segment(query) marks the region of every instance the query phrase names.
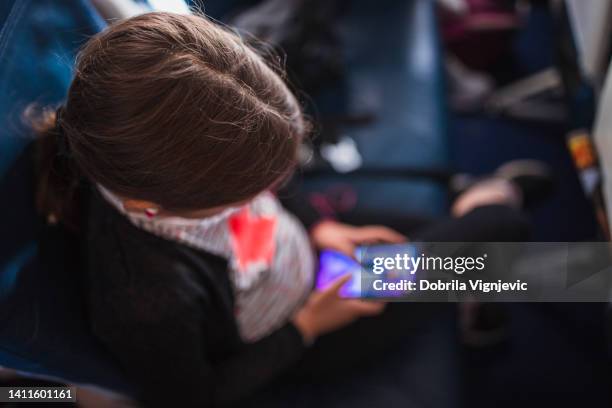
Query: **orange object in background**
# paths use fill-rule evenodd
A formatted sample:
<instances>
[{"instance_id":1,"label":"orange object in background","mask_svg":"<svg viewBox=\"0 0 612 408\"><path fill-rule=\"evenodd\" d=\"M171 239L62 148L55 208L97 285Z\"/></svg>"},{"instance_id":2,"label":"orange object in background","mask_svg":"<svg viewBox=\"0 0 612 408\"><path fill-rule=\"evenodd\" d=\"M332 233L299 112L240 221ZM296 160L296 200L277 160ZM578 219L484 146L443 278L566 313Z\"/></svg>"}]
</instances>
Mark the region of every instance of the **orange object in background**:
<instances>
[{"instance_id":1,"label":"orange object in background","mask_svg":"<svg viewBox=\"0 0 612 408\"><path fill-rule=\"evenodd\" d=\"M576 166L579 170L583 170L587 168L596 166L597 161L593 145L586 131L580 130L569 134L567 142L571 154L574 160Z\"/></svg>"},{"instance_id":2,"label":"orange object in background","mask_svg":"<svg viewBox=\"0 0 612 408\"><path fill-rule=\"evenodd\" d=\"M591 199L595 209L595 214L604 236L608 241L611 238L606 211L605 203L602 192L601 185L602 178L597 159L595 149L589 134L585 129L570 132L567 136L567 144L575 164L583 188L588 197Z\"/></svg>"}]
</instances>

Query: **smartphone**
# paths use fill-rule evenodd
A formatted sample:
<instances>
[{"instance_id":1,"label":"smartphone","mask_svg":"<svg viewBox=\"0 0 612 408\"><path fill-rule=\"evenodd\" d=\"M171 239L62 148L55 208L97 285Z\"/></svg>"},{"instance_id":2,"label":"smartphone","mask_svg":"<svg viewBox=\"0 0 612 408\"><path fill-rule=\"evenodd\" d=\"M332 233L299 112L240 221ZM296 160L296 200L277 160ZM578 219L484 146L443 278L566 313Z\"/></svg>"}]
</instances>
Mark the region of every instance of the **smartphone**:
<instances>
[{"instance_id":1,"label":"smartphone","mask_svg":"<svg viewBox=\"0 0 612 408\"><path fill-rule=\"evenodd\" d=\"M381 257L385 258L394 257L398 254L406 254L410 256L418 256L420 249L417 244L406 243L397 245L378 245L357 247L354 259L342 253L330 250L325 250L320 253L319 262L319 267L316 282L317 289L324 289L337 279L346 274L350 274L351 278L340 290L340 296L348 298L381 298L400 297L408 295L410 291L392 290L374 290L374 284L376 280L383 280L387 283L405 282L409 281L413 282L417 279L418 271L412 271L404 269L388 269L382 274L374 274L373 269L374 260Z\"/></svg>"}]
</instances>

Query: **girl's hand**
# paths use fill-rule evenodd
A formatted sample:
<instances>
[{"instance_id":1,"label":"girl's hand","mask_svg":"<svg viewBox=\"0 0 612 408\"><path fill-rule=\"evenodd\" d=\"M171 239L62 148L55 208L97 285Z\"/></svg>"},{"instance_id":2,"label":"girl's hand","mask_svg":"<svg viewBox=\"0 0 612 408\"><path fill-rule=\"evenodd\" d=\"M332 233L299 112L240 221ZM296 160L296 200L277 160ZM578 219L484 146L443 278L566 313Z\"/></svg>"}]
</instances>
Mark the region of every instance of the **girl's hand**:
<instances>
[{"instance_id":1,"label":"girl's hand","mask_svg":"<svg viewBox=\"0 0 612 408\"><path fill-rule=\"evenodd\" d=\"M356 246L364 244L385 243L399 243L406 242L407 238L401 234L389 228L382 226L371 226L357 227L332 221L323 221L311 229L311 238L315 246L320 249L332 249L353 257Z\"/></svg>"},{"instance_id":2,"label":"girl's hand","mask_svg":"<svg viewBox=\"0 0 612 408\"><path fill-rule=\"evenodd\" d=\"M374 302L357 299L344 299L339 296L339 292L343 285L348 282L351 277L350 275L344 275L336 280L328 287L322 291L312 293L305 304L295 315L292 321L300 332L307 343L314 341L318 336L338 329L345 326L363 316L370 316L380 314L384 309L386 303L380 302Z\"/></svg>"}]
</instances>

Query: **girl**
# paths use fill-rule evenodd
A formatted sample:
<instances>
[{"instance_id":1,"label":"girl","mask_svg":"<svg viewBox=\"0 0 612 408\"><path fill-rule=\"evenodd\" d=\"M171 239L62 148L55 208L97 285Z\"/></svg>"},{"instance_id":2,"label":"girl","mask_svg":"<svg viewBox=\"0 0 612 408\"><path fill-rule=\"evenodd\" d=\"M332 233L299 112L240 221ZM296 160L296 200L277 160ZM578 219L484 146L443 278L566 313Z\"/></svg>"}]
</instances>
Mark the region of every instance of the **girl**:
<instances>
[{"instance_id":1,"label":"girl","mask_svg":"<svg viewBox=\"0 0 612 408\"><path fill-rule=\"evenodd\" d=\"M377 318L355 320L383 313L383 303L339 299L337 292L346 281L345 277L321 292L312 292L315 263L312 247L337 249L351 254L356 244L375 241L402 242L406 237L386 227L354 227L330 221L317 222L304 215L307 230L271 193L295 168L297 149L310 128L296 100L279 75L236 35L201 17L152 12L117 23L89 40L79 55L66 103L40 128L38 206L49 221L79 228L84 238L91 329L116 358L137 387L139 400L155 406L210 406L237 402L293 369L306 373L308 364L321 371L323 362L334 365L350 354L337 346L360 333L361 346L367 345L366 329L397 331L400 306L394 305ZM491 206L472 211L443 228L421 234L423 239L469 240L494 235L521 237L520 218L507 206ZM506 185L499 188L497 202L508 204L517 197L514 190ZM481 228L463 228L478 210Z\"/></svg>"}]
</instances>

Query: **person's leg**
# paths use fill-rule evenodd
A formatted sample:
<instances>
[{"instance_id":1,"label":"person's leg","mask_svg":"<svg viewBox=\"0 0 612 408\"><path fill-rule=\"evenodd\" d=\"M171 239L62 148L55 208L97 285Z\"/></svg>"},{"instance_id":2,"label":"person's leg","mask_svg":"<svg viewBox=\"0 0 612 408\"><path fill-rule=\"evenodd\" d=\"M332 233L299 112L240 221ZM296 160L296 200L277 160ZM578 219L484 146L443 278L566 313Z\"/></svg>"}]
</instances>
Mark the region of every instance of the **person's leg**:
<instances>
[{"instance_id":1,"label":"person's leg","mask_svg":"<svg viewBox=\"0 0 612 408\"><path fill-rule=\"evenodd\" d=\"M410 241L435 242L480 242L489 241L493 242L516 241L523 241L528 238L530 228L528 219L521 211L505 205L495 204L489 205L477 206L462 217L449 217L436 221L424 219L417 223L414 218L410 218L406 221L402 217L386 215L358 217L350 220L352 225L364 225L379 224L392 228L409 237Z\"/></svg>"},{"instance_id":2,"label":"person's leg","mask_svg":"<svg viewBox=\"0 0 612 408\"><path fill-rule=\"evenodd\" d=\"M300 365L299 374L304 375L311 373L317 377L335 375L340 371L349 370L357 366L372 363L380 352L401 341L442 310L453 308L453 305L432 303L407 303L395 302L387 305L386 309L381 315L362 319L343 329L321 337L309 351ZM474 208L462 217L444 220L414 232L412 239L424 242L451 242L520 241L526 239L528 232L528 224L524 216L519 211L503 205L493 205Z\"/></svg>"},{"instance_id":3,"label":"person's leg","mask_svg":"<svg viewBox=\"0 0 612 408\"><path fill-rule=\"evenodd\" d=\"M451 208L451 216L437 221L431 218L417 217L410 215L397 215L386 213L364 213L343 215L342 222L354 225L365 225L378 224L386 226L404 234L412 241L437 242L521 241L526 239L528 232L528 222L526 218L520 211L524 198L523 192L515 183L499 178L489 178L476 183L458 196Z\"/></svg>"},{"instance_id":4,"label":"person's leg","mask_svg":"<svg viewBox=\"0 0 612 408\"><path fill-rule=\"evenodd\" d=\"M389 303L384 313L378 316L361 319L345 328L323 336L305 353L304 357L284 380L292 379L294 384L298 384L330 381L357 372L370 371L382 363L384 356L400 348L414 339L430 324L444 314L456 314L455 306L447 303L397 303ZM495 241L518 241L526 239L528 231L528 223L516 207L513 194L499 194L499 190L486 188L488 194L483 194L483 190L473 189L465 193L470 205L463 205L461 216L418 227L412 222L407 223L410 232L401 227L405 224L392 217L363 218L352 220L355 225L380 224L397 229L406 234L414 241L433 242L472 242ZM402 356L406 358L409 365L409 356Z\"/></svg>"},{"instance_id":5,"label":"person's leg","mask_svg":"<svg viewBox=\"0 0 612 408\"><path fill-rule=\"evenodd\" d=\"M529 235L529 223L527 218L521 211L505 205L488 205L475 208L460 218L451 218L437 222L419 230L414 231L410 237L412 241L433 242L518 242L526 240Z\"/></svg>"},{"instance_id":6,"label":"person's leg","mask_svg":"<svg viewBox=\"0 0 612 408\"><path fill-rule=\"evenodd\" d=\"M252 399L254 406L263 401L266 406L339 406L336 401L328 400L335 395L350 393L354 398L349 402L352 407L359 401L365 406L384 401L402 401L402 406L453 406L448 403L457 398L457 393L448 391L456 388L458 382L455 359L459 342L456 336L456 307L447 303L398 303L389 303L383 314L375 317L364 318L338 331L322 336L305 354L299 363L285 376ZM492 241L519 240L525 237L528 229L526 220L517 210L501 205L476 207L462 217L447 219L413 231L413 236L422 241ZM394 372L391 377L395 384L385 388L386 381L375 382L385 372ZM447 394L435 392L436 383L447 390ZM391 219L377 221L391 227L395 226ZM426 337L433 327L438 327L433 336ZM439 399L440 394L448 395L447 399ZM363 220L366 224L376 220ZM389 399L389 392L396 393Z\"/></svg>"}]
</instances>

